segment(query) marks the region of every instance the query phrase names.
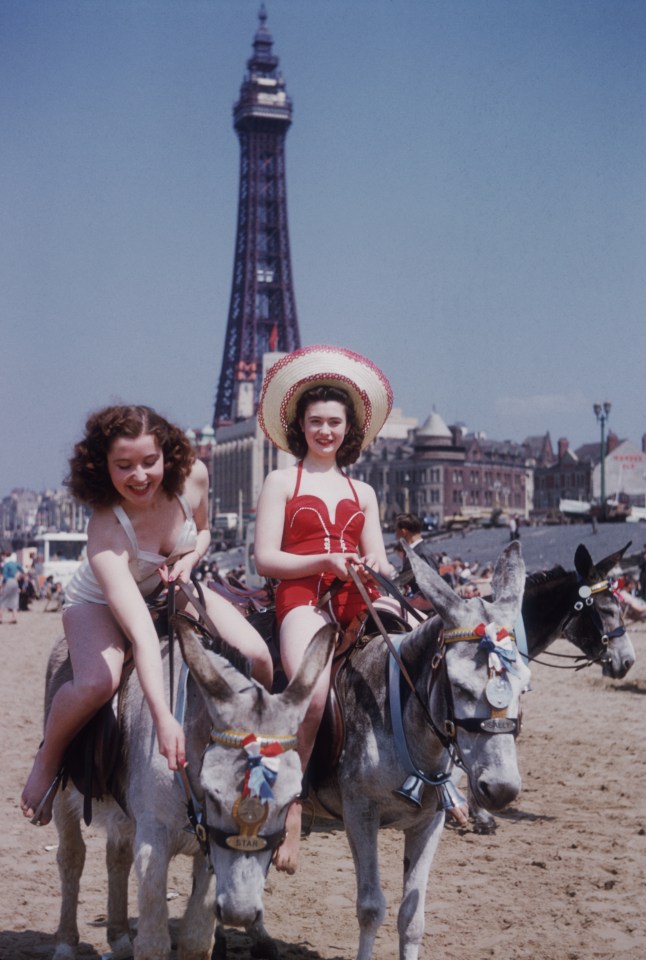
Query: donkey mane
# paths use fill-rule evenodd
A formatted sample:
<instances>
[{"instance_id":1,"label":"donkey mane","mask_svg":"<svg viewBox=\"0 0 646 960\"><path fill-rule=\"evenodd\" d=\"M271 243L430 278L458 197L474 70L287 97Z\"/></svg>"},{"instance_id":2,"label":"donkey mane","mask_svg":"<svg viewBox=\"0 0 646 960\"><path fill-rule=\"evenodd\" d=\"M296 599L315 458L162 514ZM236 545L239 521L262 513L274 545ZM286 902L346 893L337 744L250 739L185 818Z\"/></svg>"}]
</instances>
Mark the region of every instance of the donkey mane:
<instances>
[{"instance_id":1,"label":"donkey mane","mask_svg":"<svg viewBox=\"0 0 646 960\"><path fill-rule=\"evenodd\" d=\"M565 578L573 573L567 571L560 565L546 571L537 571L526 576L526 586L537 586L541 584L548 583Z\"/></svg>"}]
</instances>

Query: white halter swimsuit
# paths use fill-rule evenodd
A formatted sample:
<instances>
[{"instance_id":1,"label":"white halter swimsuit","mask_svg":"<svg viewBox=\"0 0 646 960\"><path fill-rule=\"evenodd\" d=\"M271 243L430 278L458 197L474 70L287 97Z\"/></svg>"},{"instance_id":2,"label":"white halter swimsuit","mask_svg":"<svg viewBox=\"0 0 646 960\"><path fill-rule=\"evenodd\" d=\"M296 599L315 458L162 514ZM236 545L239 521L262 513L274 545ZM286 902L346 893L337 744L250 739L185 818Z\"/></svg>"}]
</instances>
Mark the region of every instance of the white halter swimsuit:
<instances>
[{"instance_id":1,"label":"white halter swimsuit","mask_svg":"<svg viewBox=\"0 0 646 960\"><path fill-rule=\"evenodd\" d=\"M167 556L140 549L131 520L120 505L112 508L118 520L122 526L132 546L133 554L129 562L129 568L140 591L144 597L150 595L160 583L160 577L156 570L163 564L172 565L175 561L195 547L197 536L197 530L190 505L184 495L177 495L185 515L184 523L171 554ZM65 607L81 603L108 604L86 557L65 590Z\"/></svg>"}]
</instances>

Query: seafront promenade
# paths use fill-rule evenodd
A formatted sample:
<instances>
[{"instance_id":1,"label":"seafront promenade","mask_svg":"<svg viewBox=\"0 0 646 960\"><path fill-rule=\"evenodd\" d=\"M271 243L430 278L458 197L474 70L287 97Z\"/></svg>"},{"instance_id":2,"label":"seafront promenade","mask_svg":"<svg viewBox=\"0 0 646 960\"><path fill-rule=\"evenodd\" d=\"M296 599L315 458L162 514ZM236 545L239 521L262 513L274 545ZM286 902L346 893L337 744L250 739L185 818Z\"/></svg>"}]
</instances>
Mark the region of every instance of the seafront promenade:
<instances>
[{"instance_id":1,"label":"seafront promenade","mask_svg":"<svg viewBox=\"0 0 646 960\"><path fill-rule=\"evenodd\" d=\"M528 573L548 569L560 564L566 569L573 569L575 549L581 542L587 547L595 562L633 541L626 552L625 559L636 565L646 539L646 523L599 523L594 533L591 524L544 525L520 528L520 542ZM505 527L473 530L465 533L438 534L431 539L438 553L445 552L453 559L460 559L467 563L481 563L494 562L509 540L509 530Z\"/></svg>"}]
</instances>

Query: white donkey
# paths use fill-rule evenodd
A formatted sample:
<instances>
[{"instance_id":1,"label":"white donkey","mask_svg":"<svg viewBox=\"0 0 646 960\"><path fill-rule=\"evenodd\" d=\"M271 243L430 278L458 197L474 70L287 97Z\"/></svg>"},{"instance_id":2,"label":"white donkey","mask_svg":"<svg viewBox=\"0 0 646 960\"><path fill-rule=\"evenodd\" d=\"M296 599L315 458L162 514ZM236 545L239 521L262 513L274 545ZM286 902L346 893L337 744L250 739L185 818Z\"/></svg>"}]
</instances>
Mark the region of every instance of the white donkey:
<instances>
[{"instance_id":1,"label":"white donkey","mask_svg":"<svg viewBox=\"0 0 646 960\"><path fill-rule=\"evenodd\" d=\"M135 674L130 675L120 709L123 740L121 807L111 797L94 805L94 819L108 829L107 860L109 885L107 934L115 960L133 956L127 913L127 884L133 856L137 875L139 917L134 949L135 960L168 960L171 951L166 894L168 864L171 858L181 852L193 856L193 889L179 935L178 960L210 960L216 915L221 923L244 927L254 940L254 956L277 957L276 948L263 927L263 889L273 850L282 838L288 806L301 791L301 769L296 747L296 734L307 707L315 681L333 649L335 629L328 626L313 639L299 670L284 692L273 696L235 669L226 659L204 649L197 629L184 625L179 628L189 675L180 677L178 703L182 701L187 742L187 778L175 777L158 751L153 724ZM86 851L81 831L82 797L70 784L55 799L54 816L59 835L58 861L62 898L55 960L74 959L78 942L77 912L79 885ZM48 672L48 695L65 677L65 643L56 646ZM187 808L190 800L195 832L188 829ZM217 876L217 897L209 863L214 865Z\"/></svg>"},{"instance_id":2,"label":"white donkey","mask_svg":"<svg viewBox=\"0 0 646 960\"><path fill-rule=\"evenodd\" d=\"M354 860L357 883L357 910L360 932L357 960L369 960L386 906L379 879L377 834L384 827L402 830L405 836L403 893L398 915L400 960L416 960L424 932L425 897L430 868L443 830L446 809L453 805L448 777L455 762L467 772L471 792L487 810L499 810L515 799L522 787L516 757L520 694L529 683L529 673L516 650L512 632L521 608L525 570L517 541L508 545L497 562L492 582L493 600L461 599L431 567L408 550L417 583L440 614L399 638L400 667L385 645L377 639L353 654L348 665L337 677L337 691L345 713L346 744L335 772L316 784L315 797L321 813L343 818ZM414 689L404 682L407 673Z\"/></svg>"}]
</instances>

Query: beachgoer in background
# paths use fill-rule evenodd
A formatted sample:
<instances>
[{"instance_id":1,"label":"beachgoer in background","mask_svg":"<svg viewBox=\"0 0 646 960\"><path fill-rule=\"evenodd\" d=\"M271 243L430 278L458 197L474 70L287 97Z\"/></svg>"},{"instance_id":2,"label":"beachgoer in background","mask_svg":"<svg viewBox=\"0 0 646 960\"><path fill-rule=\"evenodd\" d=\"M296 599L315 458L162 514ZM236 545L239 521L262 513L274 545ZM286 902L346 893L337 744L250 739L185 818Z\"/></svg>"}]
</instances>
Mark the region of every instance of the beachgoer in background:
<instances>
[{"instance_id":1,"label":"beachgoer in background","mask_svg":"<svg viewBox=\"0 0 646 960\"><path fill-rule=\"evenodd\" d=\"M644 544L638 566L638 571L639 593L642 599L646 600L646 544Z\"/></svg>"},{"instance_id":2,"label":"beachgoer in background","mask_svg":"<svg viewBox=\"0 0 646 960\"><path fill-rule=\"evenodd\" d=\"M29 569L18 576L19 594L19 611L28 612L31 603L37 596L37 592L32 573Z\"/></svg>"},{"instance_id":3,"label":"beachgoer in background","mask_svg":"<svg viewBox=\"0 0 646 960\"><path fill-rule=\"evenodd\" d=\"M288 680L295 674L311 637L325 624L337 621L344 630L366 606L357 587L350 581L349 566L365 576L364 563L386 576L394 572L386 556L375 490L365 482L349 479L342 468L354 462L382 427L391 408L392 392L386 377L374 364L357 354L336 347L316 346L301 349L279 360L266 375L258 413L261 428L276 446L295 455L297 464L271 472L265 481L258 501L255 540L255 562L259 574L280 580L276 593L276 614L280 629L280 656ZM318 681L299 735L298 750L304 772L310 757L329 690L331 658ZM301 802L290 806L286 823L286 839L275 854L276 868L291 873L296 870L301 827ZM330 601L320 603L336 580L343 584ZM366 589L375 597L379 594L366 582Z\"/></svg>"},{"instance_id":4,"label":"beachgoer in background","mask_svg":"<svg viewBox=\"0 0 646 960\"><path fill-rule=\"evenodd\" d=\"M54 582L53 577L48 577L46 581L51 581L50 583L46 582L44 594L46 601L43 612L57 612L61 610L63 606L65 597L64 589L60 581Z\"/></svg>"},{"instance_id":5,"label":"beachgoer in background","mask_svg":"<svg viewBox=\"0 0 646 960\"><path fill-rule=\"evenodd\" d=\"M421 537L422 524L420 519L415 513L402 513L397 515L395 522L395 535L398 540L404 540L416 553L421 558L435 570L439 572L439 565L435 554L430 544ZM402 585L407 586L411 605L420 610L429 611L433 609L431 603L421 593L412 573L410 561L405 555L402 565L399 580Z\"/></svg>"},{"instance_id":6,"label":"beachgoer in background","mask_svg":"<svg viewBox=\"0 0 646 960\"><path fill-rule=\"evenodd\" d=\"M63 621L74 677L58 689L51 705L44 736L21 799L22 813L38 826L49 822L66 747L101 705L110 699L118 687L125 658L132 652L138 677L155 726L159 751L167 758L169 769L176 770L185 763L184 729L170 712L166 696L159 641L145 599L162 585L176 580L186 583L208 549L211 540L208 522L208 474L182 431L145 406L111 406L89 417L84 438L76 444L67 485L76 499L94 509L88 527L87 556L67 587ZM246 619L227 600L207 591L204 602L223 639L252 660L254 676L269 688L272 681L272 661L266 644Z\"/></svg>"},{"instance_id":7,"label":"beachgoer in background","mask_svg":"<svg viewBox=\"0 0 646 960\"><path fill-rule=\"evenodd\" d=\"M0 623L2 623L5 609L11 616L9 623L17 624L17 612L20 600L19 595L18 573L25 573L22 565L18 563L16 554L12 553L7 557L2 566L2 587L0 591Z\"/></svg>"}]
</instances>

